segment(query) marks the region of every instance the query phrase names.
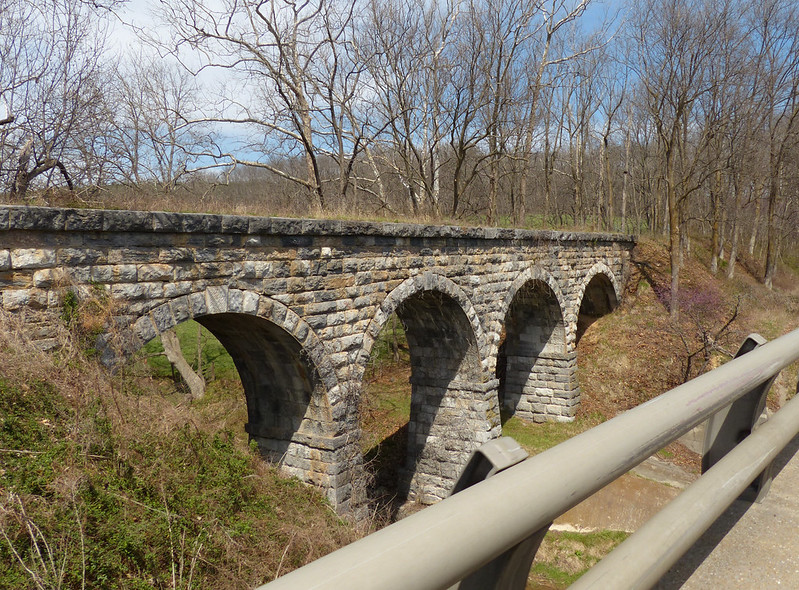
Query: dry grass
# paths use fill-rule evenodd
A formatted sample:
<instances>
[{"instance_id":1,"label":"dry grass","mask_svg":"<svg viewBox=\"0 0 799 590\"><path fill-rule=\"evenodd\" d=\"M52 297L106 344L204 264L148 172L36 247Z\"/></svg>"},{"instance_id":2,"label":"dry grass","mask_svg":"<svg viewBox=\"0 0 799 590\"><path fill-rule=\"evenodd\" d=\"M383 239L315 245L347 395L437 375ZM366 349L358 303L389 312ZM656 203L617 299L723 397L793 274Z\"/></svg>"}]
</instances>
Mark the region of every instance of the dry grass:
<instances>
[{"instance_id":1,"label":"dry grass","mask_svg":"<svg viewBox=\"0 0 799 590\"><path fill-rule=\"evenodd\" d=\"M750 333L757 331L770 340L799 327L799 297L791 290L767 289L741 266L732 282L709 273L700 258L687 257L681 273L681 288L685 296L680 322L675 324L670 320L666 303L670 269L667 248L656 242L642 241L634 252L634 263L623 304L617 311L590 326L578 345L580 381L583 395L580 413L600 413L609 418L680 384L687 377L691 378L726 361ZM789 398L795 390L797 368L795 364L782 373L772 391L769 403L773 409ZM713 338L705 356L703 336ZM737 315L730 325L721 331L736 311ZM688 355L695 352L689 367ZM799 280L793 276L793 285L799 284ZM783 283L788 284L788 278L783 276Z\"/></svg>"},{"instance_id":2,"label":"dry grass","mask_svg":"<svg viewBox=\"0 0 799 590\"><path fill-rule=\"evenodd\" d=\"M357 538L357 532L338 518L316 490L281 477L248 447L246 439L223 429L226 415L243 406L245 400L221 396L201 404L188 404L182 394L165 395L159 384L150 378L137 378L132 371L111 377L93 358L87 357L73 334L63 326L59 335L61 345L55 353L42 353L26 339L18 318L0 315L0 452L0 527L7 538L0 537L0 587L25 588L34 584L33 575L26 574L14 552L31 565L31 537L24 523L34 523L48 541L56 562L65 566L53 575L67 587L166 587L251 588L317 558ZM25 406L28 414L17 418L13 408ZM14 420L14 432L3 428Z\"/></svg>"}]
</instances>

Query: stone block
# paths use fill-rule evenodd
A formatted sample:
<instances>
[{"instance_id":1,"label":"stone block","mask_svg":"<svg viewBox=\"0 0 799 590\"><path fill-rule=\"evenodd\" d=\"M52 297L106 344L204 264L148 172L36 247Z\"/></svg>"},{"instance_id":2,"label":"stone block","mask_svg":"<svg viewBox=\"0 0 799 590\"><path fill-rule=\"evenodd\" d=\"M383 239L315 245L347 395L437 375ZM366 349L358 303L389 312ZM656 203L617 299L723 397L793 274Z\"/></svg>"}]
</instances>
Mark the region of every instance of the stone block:
<instances>
[{"instance_id":1,"label":"stone block","mask_svg":"<svg viewBox=\"0 0 799 590\"><path fill-rule=\"evenodd\" d=\"M173 279L173 268L170 264L144 264L137 267L137 280L147 282L156 281L168 281Z\"/></svg>"},{"instance_id":2,"label":"stone block","mask_svg":"<svg viewBox=\"0 0 799 590\"><path fill-rule=\"evenodd\" d=\"M268 315L269 319L280 326L282 326L285 319L288 310L286 306L276 301L273 301L269 316Z\"/></svg>"},{"instance_id":3,"label":"stone block","mask_svg":"<svg viewBox=\"0 0 799 590\"><path fill-rule=\"evenodd\" d=\"M200 271L198 265L194 264L179 263L173 266L174 280L189 280L198 279L200 276Z\"/></svg>"},{"instance_id":4,"label":"stone block","mask_svg":"<svg viewBox=\"0 0 799 590\"><path fill-rule=\"evenodd\" d=\"M153 231L158 232L183 232L183 215L178 213L166 212L154 212L152 215Z\"/></svg>"},{"instance_id":5,"label":"stone block","mask_svg":"<svg viewBox=\"0 0 799 590\"><path fill-rule=\"evenodd\" d=\"M243 294L241 308L241 312L250 314L254 315L258 312L259 300L260 298L258 294L251 291L244 291Z\"/></svg>"},{"instance_id":6,"label":"stone block","mask_svg":"<svg viewBox=\"0 0 799 590\"><path fill-rule=\"evenodd\" d=\"M207 288L205 293L206 297L207 313L212 314L224 313L228 311L228 288L224 286L214 286Z\"/></svg>"},{"instance_id":7,"label":"stone block","mask_svg":"<svg viewBox=\"0 0 799 590\"><path fill-rule=\"evenodd\" d=\"M92 266L90 274L91 281L98 283L111 283L114 279L114 266L110 265L101 265L97 266Z\"/></svg>"},{"instance_id":8,"label":"stone block","mask_svg":"<svg viewBox=\"0 0 799 590\"><path fill-rule=\"evenodd\" d=\"M115 284L111 286L111 294L113 298L125 301L136 300L145 296L145 287L143 284L135 283L124 283L122 284Z\"/></svg>"},{"instance_id":9,"label":"stone block","mask_svg":"<svg viewBox=\"0 0 799 590\"><path fill-rule=\"evenodd\" d=\"M138 283L144 290L144 296L149 299L152 300L160 299L164 297L164 283L158 282L151 282L147 283Z\"/></svg>"},{"instance_id":10,"label":"stone block","mask_svg":"<svg viewBox=\"0 0 799 590\"><path fill-rule=\"evenodd\" d=\"M34 287L47 289L64 280L65 274L62 269L43 269L33 272L33 283Z\"/></svg>"},{"instance_id":11,"label":"stone block","mask_svg":"<svg viewBox=\"0 0 799 590\"><path fill-rule=\"evenodd\" d=\"M103 231L112 232L151 232L154 228L154 216L158 214L142 211L128 211L120 210L118 211L104 211L103 220Z\"/></svg>"},{"instance_id":12,"label":"stone block","mask_svg":"<svg viewBox=\"0 0 799 590\"><path fill-rule=\"evenodd\" d=\"M178 282L166 283L163 286L163 296L170 299L181 296L187 295L192 292L193 284L191 281L182 281Z\"/></svg>"},{"instance_id":13,"label":"stone block","mask_svg":"<svg viewBox=\"0 0 799 590\"><path fill-rule=\"evenodd\" d=\"M103 220L105 211L100 210L82 209L69 209L65 211L65 230L68 231L94 232L103 230Z\"/></svg>"},{"instance_id":14,"label":"stone block","mask_svg":"<svg viewBox=\"0 0 799 590\"><path fill-rule=\"evenodd\" d=\"M10 252L11 264L11 268L16 269L32 269L49 267L56 264L56 254L55 250L48 248L39 249L37 248L29 248L25 249L15 249Z\"/></svg>"},{"instance_id":15,"label":"stone block","mask_svg":"<svg viewBox=\"0 0 799 590\"><path fill-rule=\"evenodd\" d=\"M31 300L30 290L26 289L7 289L2 292L2 298L3 308L8 311L15 311L29 305Z\"/></svg>"},{"instance_id":16,"label":"stone block","mask_svg":"<svg viewBox=\"0 0 799 590\"><path fill-rule=\"evenodd\" d=\"M243 310L243 292L238 289L232 289L228 288L228 312L235 313L241 313Z\"/></svg>"},{"instance_id":17,"label":"stone block","mask_svg":"<svg viewBox=\"0 0 799 590\"><path fill-rule=\"evenodd\" d=\"M249 231L250 223L250 218L245 216L231 215L223 215L221 218L221 231L225 233L246 233Z\"/></svg>"},{"instance_id":18,"label":"stone block","mask_svg":"<svg viewBox=\"0 0 799 590\"><path fill-rule=\"evenodd\" d=\"M191 318L191 309L188 298L186 295L179 297L170 302L171 311L175 320L178 324Z\"/></svg>"},{"instance_id":19,"label":"stone block","mask_svg":"<svg viewBox=\"0 0 799 590\"><path fill-rule=\"evenodd\" d=\"M93 265L106 262L106 257L104 251L98 249L84 248L62 248L57 251L56 256L59 265L64 266Z\"/></svg>"},{"instance_id":20,"label":"stone block","mask_svg":"<svg viewBox=\"0 0 799 590\"><path fill-rule=\"evenodd\" d=\"M166 248L161 248L158 257L159 262L164 263L187 262L193 261L193 251L191 248L183 247L170 247Z\"/></svg>"},{"instance_id":21,"label":"stone block","mask_svg":"<svg viewBox=\"0 0 799 590\"><path fill-rule=\"evenodd\" d=\"M159 333L164 332L174 327L177 323L177 319L173 316L172 311L169 305L161 305L153 310L151 313L152 320L156 328Z\"/></svg>"},{"instance_id":22,"label":"stone block","mask_svg":"<svg viewBox=\"0 0 799 590\"><path fill-rule=\"evenodd\" d=\"M68 210L33 207L10 207L9 212L8 228L14 230L64 231L65 223L65 218Z\"/></svg>"},{"instance_id":23,"label":"stone block","mask_svg":"<svg viewBox=\"0 0 799 590\"><path fill-rule=\"evenodd\" d=\"M206 297L204 292L197 292L189 295L188 299L191 316L196 317L208 314L208 307L206 301Z\"/></svg>"},{"instance_id":24,"label":"stone block","mask_svg":"<svg viewBox=\"0 0 799 590\"><path fill-rule=\"evenodd\" d=\"M136 321L132 327L132 331L136 337L140 339L142 343L146 343L155 338L159 334L149 316L143 316Z\"/></svg>"}]
</instances>

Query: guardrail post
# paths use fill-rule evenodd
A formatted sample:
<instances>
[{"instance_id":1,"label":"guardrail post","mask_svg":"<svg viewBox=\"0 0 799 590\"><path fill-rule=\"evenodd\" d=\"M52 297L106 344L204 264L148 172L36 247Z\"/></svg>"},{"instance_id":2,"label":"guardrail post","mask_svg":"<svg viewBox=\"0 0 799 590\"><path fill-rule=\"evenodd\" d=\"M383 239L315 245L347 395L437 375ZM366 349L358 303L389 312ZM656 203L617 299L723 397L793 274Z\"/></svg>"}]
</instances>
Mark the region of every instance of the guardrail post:
<instances>
[{"instance_id":1,"label":"guardrail post","mask_svg":"<svg viewBox=\"0 0 799 590\"><path fill-rule=\"evenodd\" d=\"M706 427L702 463L702 473L706 472L752 432L758 426L765 407L766 397L777 375L775 375L761 384L755 387L728 406L720 410L709 419ZM772 479L772 467L770 463L741 495L741 499L760 503L767 493ZM737 358L766 343L766 339L758 334L750 334L742 344L735 356Z\"/></svg>"},{"instance_id":2,"label":"guardrail post","mask_svg":"<svg viewBox=\"0 0 799 590\"><path fill-rule=\"evenodd\" d=\"M518 544L498 556L478 570L450 588L450 590L523 590L526 585L531 565L540 544L549 528L549 523ZM486 479L526 459L528 455L515 440L509 437L502 437L488 442L475 450L463 470L450 495L452 495Z\"/></svg>"}]
</instances>

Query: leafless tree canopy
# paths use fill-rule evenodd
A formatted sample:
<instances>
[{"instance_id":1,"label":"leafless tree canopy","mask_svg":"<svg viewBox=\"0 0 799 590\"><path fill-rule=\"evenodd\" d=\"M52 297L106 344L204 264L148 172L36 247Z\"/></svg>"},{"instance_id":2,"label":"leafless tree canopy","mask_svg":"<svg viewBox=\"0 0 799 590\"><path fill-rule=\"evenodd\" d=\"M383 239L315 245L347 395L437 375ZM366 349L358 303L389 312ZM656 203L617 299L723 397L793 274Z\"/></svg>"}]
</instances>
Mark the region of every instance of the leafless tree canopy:
<instances>
[{"instance_id":1,"label":"leafless tree canopy","mask_svg":"<svg viewBox=\"0 0 799 590\"><path fill-rule=\"evenodd\" d=\"M796 4L788 0L630 0L615 13L593 0L223 0L163 0L145 17L151 26L129 29L142 40L141 46L120 48L108 34L127 18L121 5L67 1L0 0L0 179L6 199L27 202L66 192L72 201L101 204L122 189L167 197L182 189L219 194L233 211L246 199L261 201L266 211L427 217L494 224L565 226L665 234L672 252L672 311L676 315L681 255L695 238L705 239L711 251L711 271L732 274L743 257L770 286L799 220L796 171L799 106L799 25Z\"/></svg>"}]
</instances>

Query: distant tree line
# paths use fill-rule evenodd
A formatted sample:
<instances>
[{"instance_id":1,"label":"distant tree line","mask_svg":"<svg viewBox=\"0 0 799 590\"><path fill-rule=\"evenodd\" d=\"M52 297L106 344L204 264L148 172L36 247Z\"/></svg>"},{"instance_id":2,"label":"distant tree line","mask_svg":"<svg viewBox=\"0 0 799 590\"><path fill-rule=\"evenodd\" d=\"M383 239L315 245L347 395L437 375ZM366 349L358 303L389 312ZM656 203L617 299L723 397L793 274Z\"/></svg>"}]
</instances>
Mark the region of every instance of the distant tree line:
<instances>
[{"instance_id":1,"label":"distant tree line","mask_svg":"<svg viewBox=\"0 0 799 590\"><path fill-rule=\"evenodd\" d=\"M316 213L349 212L527 226L570 226L668 235L672 258L672 310L676 315L681 257L692 235L706 236L711 249L711 271L731 274L743 253L762 263L762 280L771 286L781 253L795 242L798 224L799 6L791 0L634 0L603 19L603 6L587 0L221 0L207 7L202 0L163 0L148 18L160 26L136 30L142 46L111 50L111 23L125 13L117 2L0 0L0 180L5 199L23 203L57 186L90 203L101 203L110 186L163 195L194 181L222 185L232 203L245 190Z\"/></svg>"}]
</instances>

